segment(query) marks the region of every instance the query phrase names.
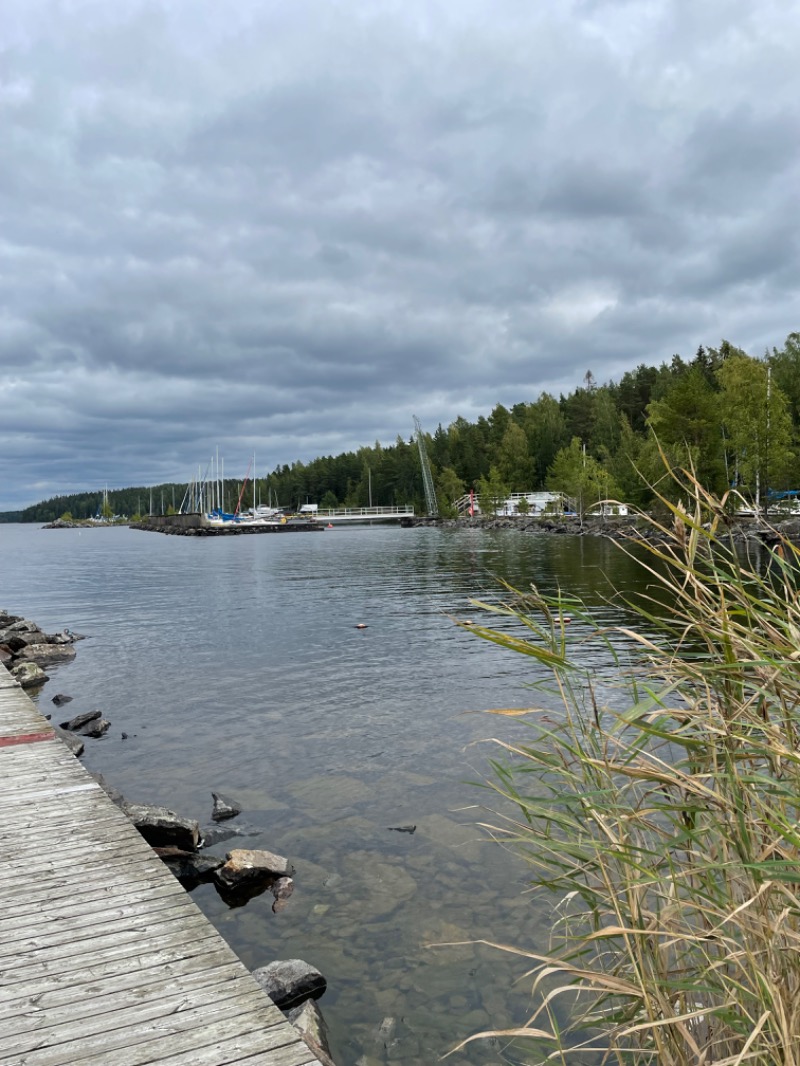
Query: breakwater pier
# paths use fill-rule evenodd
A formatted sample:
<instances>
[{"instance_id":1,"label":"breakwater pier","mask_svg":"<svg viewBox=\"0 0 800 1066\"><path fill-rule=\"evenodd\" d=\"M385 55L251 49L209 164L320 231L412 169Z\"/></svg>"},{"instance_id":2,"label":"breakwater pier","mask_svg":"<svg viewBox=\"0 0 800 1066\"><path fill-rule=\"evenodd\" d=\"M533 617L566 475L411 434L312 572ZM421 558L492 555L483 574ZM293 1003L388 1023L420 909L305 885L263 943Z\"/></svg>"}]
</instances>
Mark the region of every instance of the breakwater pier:
<instances>
[{"instance_id":1,"label":"breakwater pier","mask_svg":"<svg viewBox=\"0 0 800 1066\"><path fill-rule=\"evenodd\" d=\"M299 517L293 517L284 521L239 521L215 522L203 514L192 513L190 514L160 515L147 516L139 522L131 523L131 528L171 535L190 536L227 536L311 532L324 532L325 526L321 521Z\"/></svg>"},{"instance_id":2,"label":"breakwater pier","mask_svg":"<svg viewBox=\"0 0 800 1066\"><path fill-rule=\"evenodd\" d=\"M189 1066L320 1066L317 1058L125 816L58 737L52 727L4 667L0 665L0 801L3 807L0 840L4 861L0 871L0 1063L30 1066Z\"/></svg>"}]
</instances>

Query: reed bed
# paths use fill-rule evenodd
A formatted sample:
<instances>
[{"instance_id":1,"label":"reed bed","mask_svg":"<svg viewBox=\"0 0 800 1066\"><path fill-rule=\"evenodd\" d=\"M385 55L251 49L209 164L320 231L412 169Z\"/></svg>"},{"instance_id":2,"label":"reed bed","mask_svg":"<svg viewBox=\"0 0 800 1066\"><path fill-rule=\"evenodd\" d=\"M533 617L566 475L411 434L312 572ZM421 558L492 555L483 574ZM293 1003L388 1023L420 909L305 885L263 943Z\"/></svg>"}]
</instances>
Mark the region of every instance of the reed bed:
<instances>
[{"instance_id":1,"label":"reed bed","mask_svg":"<svg viewBox=\"0 0 800 1066\"><path fill-rule=\"evenodd\" d=\"M519 851L530 865L533 884L554 899L550 944L538 951L523 943L494 945L521 958L534 995L531 1015L519 1026L469 1038L506 1037L529 1062L740 1066L800 1065L800 551L777 533L754 563L730 539L725 500L712 498L690 474L682 473L685 504L661 500L667 520L648 519L660 539L620 545L645 568L652 594L629 605L639 623L608 628L592 623L592 612L565 598L509 590L508 603L479 606L505 617L503 627L471 626L470 631L547 668L560 708L491 711L520 718L531 731L523 743L495 740L502 750L485 785L494 795L484 827L496 840ZM614 665L614 687L587 668L586 642L602 642Z\"/></svg>"}]
</instances>

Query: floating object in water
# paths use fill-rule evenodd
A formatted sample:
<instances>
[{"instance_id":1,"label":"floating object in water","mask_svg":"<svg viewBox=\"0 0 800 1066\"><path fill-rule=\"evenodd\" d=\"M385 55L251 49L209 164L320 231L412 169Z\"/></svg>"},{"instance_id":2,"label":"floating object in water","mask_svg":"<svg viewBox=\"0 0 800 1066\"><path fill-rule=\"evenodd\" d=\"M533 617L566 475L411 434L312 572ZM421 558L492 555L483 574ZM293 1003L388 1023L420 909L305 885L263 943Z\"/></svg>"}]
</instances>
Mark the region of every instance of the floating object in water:
<instances>
[{"instance_id":1,"label":"floating object in water","mask_svg":"<svg viewBox=\"0 0 800 1066\"><path fill-rule=\"evenodd\" d=\"M564 624L569 624L572 620L571 616L567 615L561 617L561 622Z\"/></svg>"},{"instance_id":2,"label":"floating object in water","mask_svg":"<svg viewBox=\"0 0 800 1066\"><path fill-rule=\"evenodd\" d=\"M328 524L326 527L326 529L333 529L334 527L332 523L328 523Z\"/></svg>"},{"instance_id":3,"label":"floating object in water","mask_svg":"<svg viewBox=\"0 0 800 1066\"><path fill-rule=\"evenodd\" d=\"M417 825L404 825L402 826L397 826L387 827L389 831L394 831L404 833L412 834L416 831Z\"/></svg>"},{"instance_id":4,"label":"floating object in water","mask_svg":"<svg viewBox=\"0 0 800 1066\"><path fill-rule=\"evenodd\" d=\"M368 628L367 624L363 623L359 623L355 625L356 630L357 629L364 629Z\"/></svg>"},{"instance_id":5,"label":"floating object in water","mask_svg":"<svg viewBox=\"0 0 800 1066\"><path fill-rule=\"evenodd\" d=\"M471 626L475 624L473 621L469 620L464 620L462 624L466 626Z\"/></svg>"}]
</instances>

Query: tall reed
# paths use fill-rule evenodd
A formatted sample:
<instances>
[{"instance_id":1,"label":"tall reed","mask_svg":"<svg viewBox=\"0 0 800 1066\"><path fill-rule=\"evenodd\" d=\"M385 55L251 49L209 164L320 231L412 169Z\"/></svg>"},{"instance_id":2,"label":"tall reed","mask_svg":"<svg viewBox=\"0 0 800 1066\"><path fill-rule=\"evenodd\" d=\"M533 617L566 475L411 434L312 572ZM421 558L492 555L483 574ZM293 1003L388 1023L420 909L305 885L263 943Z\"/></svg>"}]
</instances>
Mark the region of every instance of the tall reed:
<instances>
[{"instance_id":1,"label":"tall reed","mask_svg":"<svg viewBox=\"0 0 800 1066\"><path fill-rule=\"evenodd\" d=\"M660 501L670 519L646 520L660 539L620 545L645 568L652 594L630 605L640 624L606 628L593 623L591 612L563 598L516 592L505 605L479 605L514 622L510 627L471 626L469 631L549 668L561 708L491 713L521 716L533 733L524 743L496 739L505 756L493 761L491 816L484 826L498 840L519 850L531 867L532 881L555 899L550 945L539 951L524 943L496 945L525 959L536 1008L522 1026L491 1034L521 1042L529 1062L602 1062L704 1066L800 1065L800 551L777 535L757 566L736 550L729 534L724 506L686 473L679 475L688 505ZM614 665L614 686L587 668L587 646L600 641Z\"/></svg>"}]
</instances>

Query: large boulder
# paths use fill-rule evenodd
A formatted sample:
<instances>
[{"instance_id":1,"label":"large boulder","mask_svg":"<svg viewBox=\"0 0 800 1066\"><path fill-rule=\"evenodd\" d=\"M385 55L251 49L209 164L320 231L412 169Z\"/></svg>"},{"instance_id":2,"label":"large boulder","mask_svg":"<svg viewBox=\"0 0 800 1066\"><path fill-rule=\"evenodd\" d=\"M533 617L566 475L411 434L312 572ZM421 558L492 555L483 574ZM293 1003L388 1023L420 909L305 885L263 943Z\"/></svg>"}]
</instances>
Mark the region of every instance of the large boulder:
<instances>
[{"instance_id":1,"label":"large boulder","mask_svg":"<svg viewBox=\"0 0 800 1066\"><path fill-rule=\"evenodd\" d=\"M326 989L328 983L320 971L299 958L290 960L276 961L253 971L254 978L280 1009L287 1010L300 1005L308 999L319 999Z\"/></svg>"},{"instance_id":2,"label":"large boulder","mask_svg":"<svg viewBox=\"0 0 800 1066\"><path fill-rule=\"evenodd\" d=\"M270 882L277 877L287 877L291 872L290 862L281 855L276 855L272 852L258 851L248 851L241 846L225 855L226 861L214 875L214 879L224 888L233 889L243 888L248 885Z\"/></svg>"},{"instance_id":3,"label":"large boulder","mask_svg":"<svg viewBox=\"0 0 800 1066\"><path fill-rule=\"evenodd\" d=\"M32 688L40 686L49 680L49 676L43 671L39 665L33 662L22 662L15 666L9 671L12 677L20 684L22 688Z\"/></svg>"},{"instance_id":4,"label":"large boulder","mask_svg":"<svg viewBox=\"0 0 800 1066\"><path fill-rule=\"evenodd\" d=\"M23 619L20 619L8 624L7 629L14 632L23 633L41 633L40 627L31 621Z\"/></svg>"},{"instance_id":5,"label":"large boulder","mask_svg":"<svg viewBox=\"0 0 800 1066\"><path fill-rule=\"evenodd\" d=\"M215 880L223 889L238 890L256 884L264 883L290 874L292 870L291 866L285 858L265 850L234 849L226 855L226 862L215 873Z\"/></svg>"},{"instance_id":6,"label":"large boulder","mask_svg":"<svg viewBox=\"0 0 800 1066\"><path fill-rule=\"evenodd\" d=\"M172 845L188 851L197 851L201 839L198 821L184 818L164 807L130 803L126 802L120 807L151 846L160 847Z\"/></svg>"},{"instance_id":7,"label":"large boulder","mask_svg":"<svg viewBox=\"0 0 800 1066\"><path fill-rule=\"evenodd\" d=\"M76 651L72 644L65 644L33 643L26 646L17 652L20 660L31 661L43 664L62 662L74 659L76 655Z\"/></svg>"},{"instance_id":8,"label":"large boulder","mask_svg":"<svg viewBox=\"0 0 800 1066\"><path fill-rule=\"evenodd\" d=\"M101 710L92 710L94 711L85 712L75 716L67 721L60 723L61 728L74 731L80 729L88 723L101 718Z\"/></svg>"},{"instance_id":9,"label":"large boulder","mask_svg":"<svg viewBox=\"0 0 800 1066\"><path fill-rule=\"evenodd\" d=\"M31 644L38 643L43 634L34 634L22 632L18 632L9 628L0 630L0 642L7 646L10 650L16 654L26 647Z\"/></svg>"}]
</instances>

